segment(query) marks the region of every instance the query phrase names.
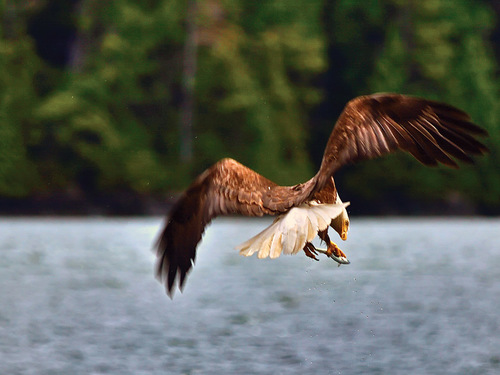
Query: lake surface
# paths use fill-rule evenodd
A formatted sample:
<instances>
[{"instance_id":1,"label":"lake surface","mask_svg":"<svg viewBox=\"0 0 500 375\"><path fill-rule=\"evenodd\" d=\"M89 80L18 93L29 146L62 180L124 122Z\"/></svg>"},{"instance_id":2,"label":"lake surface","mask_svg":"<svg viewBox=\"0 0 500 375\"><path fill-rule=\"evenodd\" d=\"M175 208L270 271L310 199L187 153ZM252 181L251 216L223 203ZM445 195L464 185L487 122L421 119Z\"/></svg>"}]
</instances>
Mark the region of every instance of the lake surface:
<instances>
[{"instance_id":1,"label":"lake surface","mask_svg":"<svg viewBox=\"0 0 500 375\"><path fill-rule=\"evenodd\" d=\"M352 219L348 241L337 241L351 261L350 265L337 267L335 262L322 256L318 263L301 254L265 260L241 257L233 247L260 231L270 221L225 218L216 220L208 229L198 252L197 262L184 291L170 300L153 276L154 257L150 249L163 220L159 218L135 219L9 219L0 219L0 374L19 374L496 374L500 373L500 220L474 219L441 220L437 219Z\"/></svg>"}]
</instances>

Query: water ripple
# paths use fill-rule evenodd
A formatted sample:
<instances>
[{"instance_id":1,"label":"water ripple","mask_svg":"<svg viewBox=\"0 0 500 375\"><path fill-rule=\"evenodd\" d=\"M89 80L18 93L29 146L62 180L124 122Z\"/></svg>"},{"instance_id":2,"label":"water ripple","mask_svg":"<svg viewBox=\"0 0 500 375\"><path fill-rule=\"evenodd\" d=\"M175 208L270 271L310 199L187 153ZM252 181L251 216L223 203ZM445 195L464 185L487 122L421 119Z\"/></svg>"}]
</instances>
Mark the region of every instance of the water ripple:
<instances>
[{"instance_id":1,"label":"water ripple","mask_svg":"<svg viewBox=\"0 0 500 375\"><path fill-rule=\"evenodd\" d=\"M172 302L152 276L154 257L149 248L163 220L157 218L142 219L0 219L0 270L0 374L260 374L264 373L283 374L407 374L497 374L500 369L500 283L500 221L480 219L445 220L353 219L350 239L340 244L351 260L351 265L338 267L327 258L315 263L304 256L283 256L276 260L239 257L233 246L261 230L269 220L218 219L208 229L200 247L194 272L190 276L184 293L178 293Z\"/></svg>"}]
</instances>

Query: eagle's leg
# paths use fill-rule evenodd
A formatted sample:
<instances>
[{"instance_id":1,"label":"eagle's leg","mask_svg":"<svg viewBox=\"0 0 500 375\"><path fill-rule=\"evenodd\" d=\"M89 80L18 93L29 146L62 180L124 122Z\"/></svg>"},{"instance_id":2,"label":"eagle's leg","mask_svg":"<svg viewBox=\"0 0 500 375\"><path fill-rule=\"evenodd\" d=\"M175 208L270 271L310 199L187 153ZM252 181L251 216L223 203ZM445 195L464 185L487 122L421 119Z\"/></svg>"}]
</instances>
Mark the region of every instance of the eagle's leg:
<instances>
[{"instance_id":1,"label":"eagle's leg","mask_svg":"<svg viewBox=\"0 0 500 375\"><path fill-rule=\"evenodd\" d=\"M305 253L306 256L311 258L317 261L319 261L319 260L316 256L317 254L316 249L312 243L308 242L307 242L304 247L303 249Z\"/></svg>"},{"instance_id":2,"label":"eagle's leg","mask_svg":"<svg viewBox=\"0 0 500 375\"><path fill-rule=\"evenodd\" d=\"M318 252L323 253L334 260L340 264L348 264L351 262L347 258L346 254L333 242L330 239L328 233L328 228L323 231L318 231L318 235L327 245L327 250L318 249L314 249Z\"/></svg>"}]
</instances>

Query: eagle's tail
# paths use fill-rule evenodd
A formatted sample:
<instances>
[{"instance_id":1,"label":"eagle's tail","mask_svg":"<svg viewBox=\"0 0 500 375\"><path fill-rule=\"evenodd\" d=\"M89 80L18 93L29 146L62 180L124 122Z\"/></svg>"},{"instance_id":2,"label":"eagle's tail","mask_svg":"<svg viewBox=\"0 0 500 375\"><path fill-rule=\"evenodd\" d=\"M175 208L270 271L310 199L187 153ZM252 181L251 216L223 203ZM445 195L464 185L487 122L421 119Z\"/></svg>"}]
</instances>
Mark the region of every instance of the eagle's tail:
<instances>
[{"instance_id":1,"label":"eagle's tail","mask_svg":"<svg viewBox=\"0 0 500 375\"><path fill-rule=\"evenodd\" d=\"M286 254L295 254L305 247L306 242L311 242L318 232L325 230L332 221L344 212L349 203L321 204L312 202L293 208L285 214L278 216L271 225L255 236L236 247L243 256L250 256L258 251L258 258L275 258L279 257L281 253Z\"/></svg>"}]
</instances>

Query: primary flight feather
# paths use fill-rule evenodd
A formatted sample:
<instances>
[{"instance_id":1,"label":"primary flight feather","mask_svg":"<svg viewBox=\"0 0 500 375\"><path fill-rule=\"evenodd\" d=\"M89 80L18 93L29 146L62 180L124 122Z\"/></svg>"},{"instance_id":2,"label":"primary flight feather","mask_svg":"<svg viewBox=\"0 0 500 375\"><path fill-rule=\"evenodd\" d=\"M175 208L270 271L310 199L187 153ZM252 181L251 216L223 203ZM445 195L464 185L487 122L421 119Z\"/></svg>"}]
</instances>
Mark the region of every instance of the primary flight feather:
<instances>
[{"instance_id":1,"label":"primary flight feather","mask_svg":"<svg viewBox=\"0 0 500 375\"><path fill-rule=\"evenodd\" d=\"M280 186L247 167L232 159L223 159L213 165L194 180L170 211L156 244L156 276L165 285L167 293L172 296L176 283L182 288L195 259L197 246L208 223L217 216L231 214L250 216L277 215L276 220L265 230L239 246L240 253L249 256L257 251L259 257L278 257L281 253L294 254L302 249L308 257L316 259L317 252L321 252L341 263L348 263L346 256L328 236L328 226L332 226L345 241L350 221L346 209L337 192L333 178L336 171L346 164L377 157L400 149L408 152L424 165L435 166L440 163L449 167L458 168L456 161L472 162L472 155L484 154L488 150L475 136L488 135L485 130L474 124L466 113L450 105L420 98L394 94L375 94L355 98L348 103L341 114L328 140L320 168L316 175L306 182L293 186ZM317 235L327 243L327 250L316 249L310 241Z\"/></svg>"}]
</instances>

